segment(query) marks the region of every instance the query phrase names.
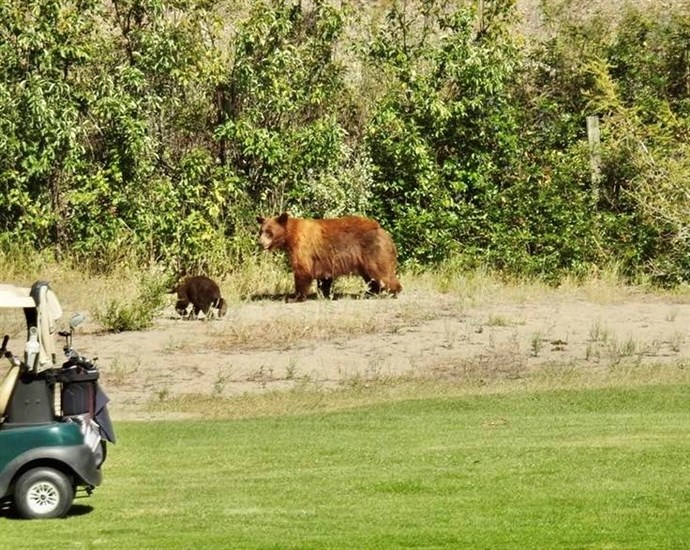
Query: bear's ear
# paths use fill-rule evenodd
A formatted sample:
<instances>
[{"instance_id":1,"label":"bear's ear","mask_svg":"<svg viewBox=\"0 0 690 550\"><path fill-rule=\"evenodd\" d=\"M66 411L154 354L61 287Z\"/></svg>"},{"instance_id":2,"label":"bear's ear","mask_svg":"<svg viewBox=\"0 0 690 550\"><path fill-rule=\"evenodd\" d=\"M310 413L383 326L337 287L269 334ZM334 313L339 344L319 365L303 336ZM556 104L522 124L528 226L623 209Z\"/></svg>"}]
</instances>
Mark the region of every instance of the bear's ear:
<instances>
[{"instance_id":1,"label":"bear's ear","mask_svg":"<svg viewBox=\"0 0 690 550\"><path fill-rule=\"evenodd\" d=\"M277 218L277 222L281 225L285 226L288 220L288 214L284 212Z\"/></svg>"},{"instance_id":2,"label":"bear's ear","mask_svg":"<svg viewBox=\"0 0 690 550\"><path fill-rule=\"evenodd\" d=\"M257 216L256 219L256 220L261 226L264 223L265 219L264 217Z\"/></svg>"}]
</instances>

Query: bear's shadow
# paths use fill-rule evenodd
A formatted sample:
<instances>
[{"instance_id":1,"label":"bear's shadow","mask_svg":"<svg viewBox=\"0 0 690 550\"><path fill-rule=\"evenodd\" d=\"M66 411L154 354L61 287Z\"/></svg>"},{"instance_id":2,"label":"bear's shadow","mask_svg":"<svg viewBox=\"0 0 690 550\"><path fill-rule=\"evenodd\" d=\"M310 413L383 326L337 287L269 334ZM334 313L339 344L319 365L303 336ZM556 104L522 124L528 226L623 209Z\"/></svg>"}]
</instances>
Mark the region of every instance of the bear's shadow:
<instances>
[{"instance_id":1,"label":"bear's shadow","mask_svg":"<svg viewBox=\"0 0 690 550\"><path fill-rule=\"evenodd\" d=\"M367 293L354 293L338 292L332 294L330 298L325 298L321 295L317 293L310 293L306 298L307 301L320 300L325 300L332 301L344 299L354 300L369 299L379 297L375 294ZM249 297L249 301L268 301L285 302L288 297L292 297L292 294L271 294L266 293L262 294L254 294Z\"/></svg>"}]
</instances>

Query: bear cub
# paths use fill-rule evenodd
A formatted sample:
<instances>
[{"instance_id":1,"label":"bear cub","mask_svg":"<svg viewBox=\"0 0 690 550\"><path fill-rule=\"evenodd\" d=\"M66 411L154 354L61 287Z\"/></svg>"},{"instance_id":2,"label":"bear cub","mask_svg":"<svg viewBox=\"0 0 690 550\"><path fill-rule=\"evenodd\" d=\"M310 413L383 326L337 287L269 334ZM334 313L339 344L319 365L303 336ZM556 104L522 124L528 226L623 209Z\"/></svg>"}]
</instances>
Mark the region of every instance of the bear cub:
<instances>
[{"instance_id":1,"label":"bear cub","mask_svg":"<svg viewBox=\"0 0 690 550\"><path fill-rule=\"evenodd\" d=\"M227 311L227 302L222 298L218 284L207 276L191 276L186 278L173 288L171 292L176 293L178 299L175 306L176 311L183 317L188 316L188 310L190 303L193 307L189 316L193 314L196 319L201 311L207 317L215 312L220 317L224 316Z\"/></svg>"}]
</instances>

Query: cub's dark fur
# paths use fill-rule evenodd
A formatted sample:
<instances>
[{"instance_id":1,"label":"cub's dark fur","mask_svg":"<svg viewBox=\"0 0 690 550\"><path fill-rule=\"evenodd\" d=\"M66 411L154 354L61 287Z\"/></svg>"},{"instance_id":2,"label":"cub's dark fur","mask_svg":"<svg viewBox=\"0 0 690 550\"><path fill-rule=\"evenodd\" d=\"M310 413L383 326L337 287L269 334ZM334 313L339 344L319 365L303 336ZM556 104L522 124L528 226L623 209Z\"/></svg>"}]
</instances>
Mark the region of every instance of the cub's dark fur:
<instances>
[{"instance_id":1,"label":"cub's dark fur","mask_svg":"<svg viewBox=\"0 0 690 550\"><path fill-rule=\"evenodd\" d=\"M172 292L177 293L178 298L175 308L180 315L186 316L189 305L192 304L192 312L195 319L202 310L208 318L212 308L216 308L220 317L224 316L227 311L227 305L225 300L221 296L220 289L216 282L205 276L192 276L186 278L173 288Z\"/></svg>"}]
</instances>

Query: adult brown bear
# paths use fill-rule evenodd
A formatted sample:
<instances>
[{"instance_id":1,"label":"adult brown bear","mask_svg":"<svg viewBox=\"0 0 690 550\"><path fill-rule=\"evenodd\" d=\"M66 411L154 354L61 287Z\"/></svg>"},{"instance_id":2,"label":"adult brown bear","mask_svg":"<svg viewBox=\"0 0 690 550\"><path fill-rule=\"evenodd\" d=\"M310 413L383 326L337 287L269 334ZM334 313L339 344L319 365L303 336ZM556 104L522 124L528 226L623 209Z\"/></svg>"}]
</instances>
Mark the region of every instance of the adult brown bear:
<instances>
[{"instance_id":1,"label":"adult brown bear","mask_svg":"<svg viewBox=\"0 0 690 550\"><path fill-rule=\"evenodd\" d=\"M273 218L256 217L260 225L259 242L265 250L286 250L295 279L295 301L305 300L313 280L317 279L319 290L328 298L334 278L353 274L363 277L371 293L389 292L394 295L403 290L396 276L397 254L395 245L391 237L375 220L356 216L328 219L305 219L289 217L287 212Z\"/></svg>"},{"instance_id":2,"label":"adult brown bear","mask_svg":"<svg viewBox=\"0 0 690 550\"><path fill-rule=\"evenodd\" d=\"M218 316L222 317L227 312L227 305L225 300L221 296L220 290L216 282L205 276L192 276L186 278L173 288L171 292L177 293L176 311L183 317L187 315L187 310L190 304L192 305L192 312L195 319L202 310L207 318L214 307L217 310Z\"/></svg>"}]
</instances>

